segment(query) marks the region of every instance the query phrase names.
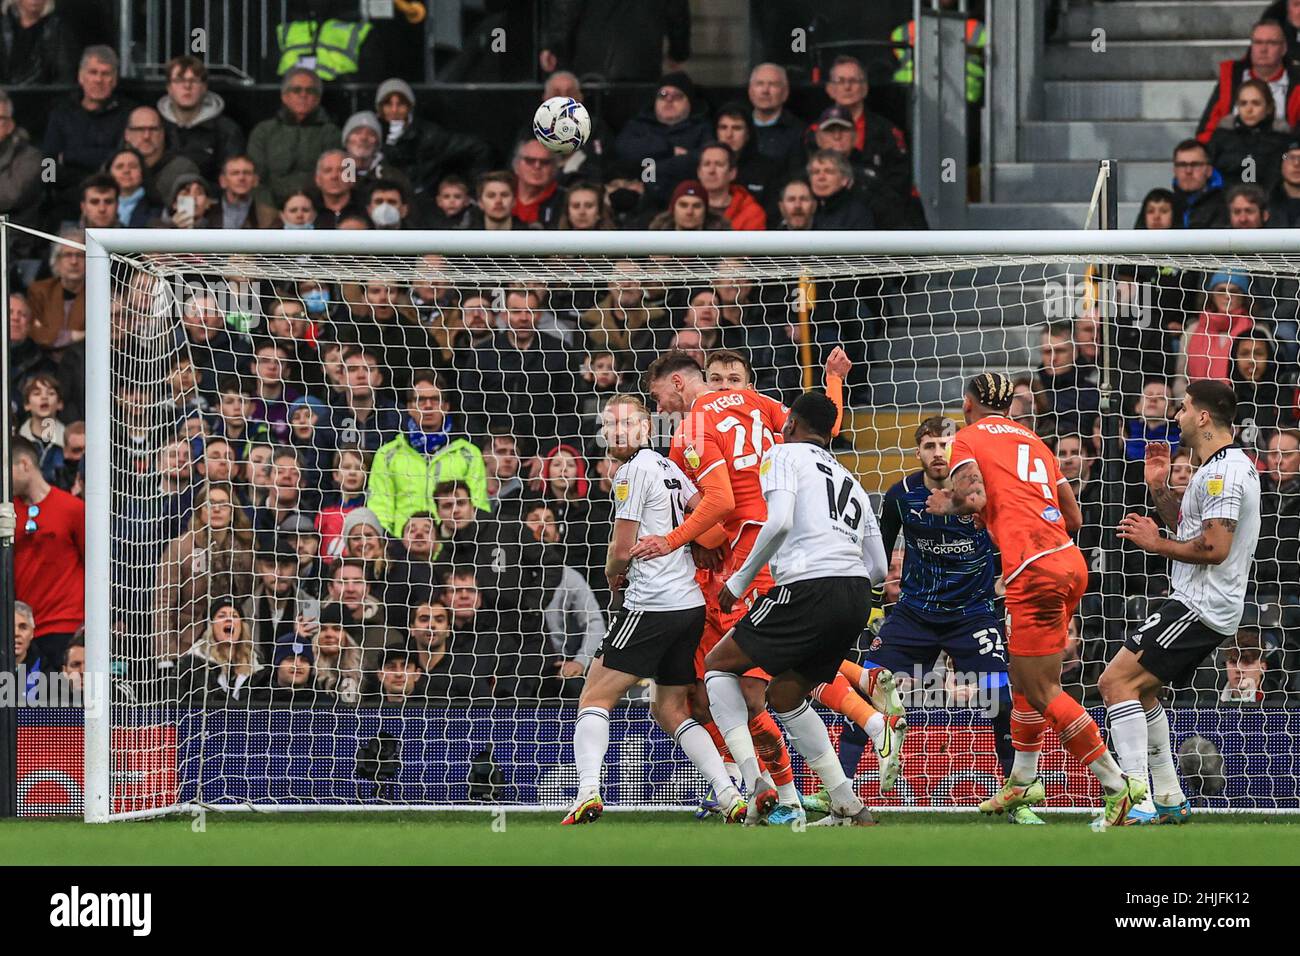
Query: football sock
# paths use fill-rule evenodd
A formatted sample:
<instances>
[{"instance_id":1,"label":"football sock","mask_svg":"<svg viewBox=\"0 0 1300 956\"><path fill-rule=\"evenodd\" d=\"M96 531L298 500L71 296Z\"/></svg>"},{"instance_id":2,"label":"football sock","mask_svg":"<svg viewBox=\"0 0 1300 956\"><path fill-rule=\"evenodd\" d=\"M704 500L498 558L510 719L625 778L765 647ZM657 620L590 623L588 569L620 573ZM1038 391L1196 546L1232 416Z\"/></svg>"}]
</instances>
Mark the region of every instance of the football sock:
<instances>
[{"instance_id":1,"label":"football sock","mask_svg":"<svg viewBox=\"0 0 1300 956\"><path fill-rule=\"evenodd\" d=\"M1119 764L1125 774L1135 779L1145 781L1148 775L1148 732L1146 715L1139 701L1134 699L1107 706L1106 712L1110 739L1118 757Z\"/></svg>"},{"instance_id":2,"label":"football sock","mask_svg":"<svg viewBox=\"0 0 1300 956\"><path fill-rule=\"evenodd\" d=\"M712 739L717 750L725 763L733 763L732 758L724 737L719 730L715 722L711 720L701 725L709 734Z\"/></svg>"},{"instance_id":3,"label":"football sock","mask_svg":"<svg viewBox=\"0 0 1300 956\"><path fill-rule=\"evenodd\" d=\"M811 770L818 775L829 792L837 812L852 814L862 809L862 802L853 790L852 785L844 773L830 740L825 723L813 709L810 702L805 700L801 706L790 712L777 715L790 736L792 745L804 758Z\"/></svg>"},{"instance_id":4,"label":"football sock","mask_svg":"<svg viewBox=\"0 0 1300 956\"><path fill-rule=\"evenodd\" d=\"M870 741L866 731L851 722L845 724L839 740L839 760L846 777L851 780L855 778L863 753Z\"/></svg>"},{"instance_id":5,"label":"football sock","mask_svg":"<svg viewBox=\"0 0 1300 956\"><path fill-rule=\"evenodd\" d=\"M1043 715L1048 724L1055 730L1064 748L1094 773L1105 790L1112 792L1124 787L1124 778L1119 766L1106 748L1096 723L1078 702L1062 691L1048 705Z\"/></svg>"},{"instance_id":6,"label":"football sock","mask_svg":"<svg viewBox=\"0 0 1300 956\"><path fill-rule=\"evenodd\" d=\"M854 662L844 660L839 667L839 674L844 677L864 694L868 694L869 674L868 669Z\"/></svg>"},{"instance_id":7,"label":"football sock","mask_svg":"<svg viewBox=\"0 0 1300 956\"><path fill-rule=\"evenodd\" d=\"M609 711L600 707L585 707L580 710L575 721L573 744L579 779L579 792L584 794L594 790L599 790L601 769L609 742Z\"/></svg>"},{"instance_id":8,"label":"football sock","mask_svg":"<svg viewBox=\"0 0 1300 956\"><path fill-rule=\"evenodd\" d=\"M1012 778L1013 764L1016 753L1013 743L1011 724L1011 714L1012 706L1009 688L1004 685L1000 690L996 710L991 719L996 754L1004 781Z\"/></svg>"},{"instance_id":9,"label":"football sock","mask_svg":"<svg viewBox=\"0 0 1300 956\"><path fill-rule=\"evenodd\" d=\"M1038 761L1046 726L1045 718L1033 709L1023 695L1013 692L1013 705L1010 717L1010 727L1013 748L1015 752L1010 781L1017 784L1030 784L1037 776Z\"/></svg>"},{"instance_id":10,"label":"football sock","mask_svg":"<svg viewBox=\"0 0 1300 956\"><path fill-rule=\"evenodd\" d=\"M822 704L861 727L874 739L884 731L884 718L855 689L855 685L841 671L832 682L818 685L814 690L814 696Z\"/></svg>"},{"instance_id":11,"label":"football sock","mask_svg":"<svg viewBox=\"0 0 1300 956\"><path fill-rule=\"evenodd\" d=\"M1147 724L1147 744L1154 800L1164 806L1179 806L1186 800L1172 755L1172 745L1167 713L1159 702L1144 714Z\"/></svg>"},{"instance_id":12,"label":"football sock","mask_svg":"<svg viewBox=\"0 0 1300 956\"><path fill-rule=\"evenodd\" d=\"M790 758L781 731L768 711L765 710L750 721L748 726L755 749L764 770L777 788L781 803L798 803L798 792L793 783L793 774Z\"/></svg>"},{"instance_id":13,"label":"football sock","mask_svg":"<svg viewBox=\"0 0 1300 956\"><path fill-rule=\"evenodd\" d=\"M695 766L710 783L720 801L734 787L724 767L723 761L704 728L695 720L688 717L673 731L674 739Z\"/></svg>"},{"instance_id":14,"label":"football sock","mask_svg":"<svg viewBox=\"0 0 1300 956\"><path fill-rule=\"evenodd\" d=\"M740 769L747 791L752 794L760 772L757 757L748 727L748 711L738 675L719 671L710 671L705 675L711 710L715 721Z\"/></svg>"}]
</instances>

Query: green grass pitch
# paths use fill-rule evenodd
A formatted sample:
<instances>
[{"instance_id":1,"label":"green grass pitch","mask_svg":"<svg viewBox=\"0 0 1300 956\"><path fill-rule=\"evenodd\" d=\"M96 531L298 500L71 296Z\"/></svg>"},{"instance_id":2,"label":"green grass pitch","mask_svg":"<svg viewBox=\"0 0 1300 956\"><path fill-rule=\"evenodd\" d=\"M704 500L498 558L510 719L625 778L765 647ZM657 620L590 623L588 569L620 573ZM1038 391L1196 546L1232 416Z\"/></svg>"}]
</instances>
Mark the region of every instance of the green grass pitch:
<instances>
[{"instance_id":1,"label":"green grass pitch","mask_svg":"<svg viewBox=\"0 0 1300 956\"><path fill-rule=\"evenodd\" d=\"M0 859L50 865L260 865L511 865L688 864L711 865L882 865L1248 865L1293 864L1300 856L1300 816L1200 816L1184 827L1160 826L1092 833L1083 814L1052 814L1044 827L1017 827L967 814L880 814L881 825L869 828L811 828L799 834L786 828L744 828L715 821L696 822L689 814L607 813L598 823L576 827L559 827L559 814L527 812L506 813L504 832L494 828L492 814L399 812L366 814L292 813L258 815L207 813L202 833L188 816L90 826L77 821L25 820L0 822Z\"/></svg>"}]
</instances>

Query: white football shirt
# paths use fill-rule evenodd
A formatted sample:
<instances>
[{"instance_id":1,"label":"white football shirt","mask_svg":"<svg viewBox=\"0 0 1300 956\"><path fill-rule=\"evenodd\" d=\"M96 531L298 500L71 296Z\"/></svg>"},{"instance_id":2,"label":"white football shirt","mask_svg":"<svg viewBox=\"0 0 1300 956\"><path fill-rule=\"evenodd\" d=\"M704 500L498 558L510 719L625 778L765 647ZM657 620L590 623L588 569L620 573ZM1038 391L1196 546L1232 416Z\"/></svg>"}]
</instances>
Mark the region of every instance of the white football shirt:
<instances>
[{"instance_id":1,"label":"white football shirt","mask_svg":"<svg viewBox=\"0 0 1300 956\"><path fill-rule=\"evenodd\" d=\"M613 480L615 518L639 521L639 536L666 535L684 520L686 503L696 494L696 487L672 461L650 449L642 449L618 468ZM624 601L625 609L637 611L668 611L695 608L705 604L703 593L695 579L696 568L689 547L683 547L659 558L633 560L628 570Z\"/></svg>"},{"instance_id":2,"label":"white football shirt","mask_svg":"<svg viewBox=\"0 0 1300 956\"><path fill-rule=\"evenodd\" d=\"M1229 555L1220 565L1200 565L1171 561L1171 598L1182 602L1208 627L1227 636L1235 634L1243 614L1244 599L1260 529L1260 484L1257 472L1250 460L1239 447L1230 446L1216 453L1197 470L1184 494L1180 509L1177 540L1188 541L1200 536L1206 519L1225 519L1237 522Z\"/></svg>"},{"instance_id":3,"label":"white football shirt","mask_svg":"<svg viewBox=\"0 0 1300 956\"><path fill-rule=\"evenodd\" d=\"M808 579L827 577L870 577L864 558L865 539L880 538L881 533L867 495L853 475L826 449L807 442L776 444L767 451L760 466L760 482L764 496L779 489L795 495L795 507L791 527L769 564L775 583L781 585Z\"/></svg>"}]
</instances>

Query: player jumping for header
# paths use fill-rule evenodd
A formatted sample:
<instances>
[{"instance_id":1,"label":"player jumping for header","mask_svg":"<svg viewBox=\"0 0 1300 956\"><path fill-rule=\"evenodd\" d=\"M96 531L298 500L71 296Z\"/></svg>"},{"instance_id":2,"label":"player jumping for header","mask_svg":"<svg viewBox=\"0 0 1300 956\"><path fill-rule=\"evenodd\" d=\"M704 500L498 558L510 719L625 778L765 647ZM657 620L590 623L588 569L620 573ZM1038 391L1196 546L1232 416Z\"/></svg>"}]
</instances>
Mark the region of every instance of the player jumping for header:
<instances>
[{"instance_id":1,"label":"player jumping for header","mask_svg":"<svg viewBox=\"0 0 1300 956\"><path fill-rule=\"evenodd\" d=\"M1081 512L1070 485L1060 473L1056 459L1035 433L1007 418L1015 387L1006 375L983 372L968 383L962 408L967 426L958 432L952 446L949 487L931 491L926 508L933 515L980 515L1001 554L1010 624L1008 645L1013 693L1011 729L1015 754L1011 775L997 795L979 805L982 811L999 813L1042 802L1046 796L1037 768L1045 727L1052 726L1065 749L1093 772L1104 790L1103 827L1122 824L1130 808L1146 798L1146 782L1126 776L1107 749L1096 724L1079 703L1062 691L1060 680L1063 652L1068 642L1068 623L1087 586L1087 562L1069 535L1082 526Z\"/></svg>"},{"instance_id":2,"label":"player jumping for header","mask_svg":"<svg viewBox=\"0 0 1300 956\"><path fill-rule=\"evenodd\" d=\"M723 579L743 563L767 514L757 473L762 454L777 441L788 410L778 402L748 388L710 390L698 362L682 352L669 352L657 359L647 372L648 386L660 412L684 415L673 437L669 456L697 485L703 498L693 514L669 535L644 537L632 551L633 558L659 557L689 542L708 550L722 545L712 570L719 571L706 586L707 611L705 633L697 655L696 717L704 724L710 709L704 682L706 653L731 629L757 597L771 586L771 576L762 568L738 607L722 611L716 598ZM754 746L771 774L764 778L775 785L771 793L749 795L765 804L780 803L772 822L792 822L804 817L784 740L766 705L766 686L770 676L756 667L741 682L750 710L750 729ZM840 348L832 351L826 363L827 391L839 418L841 378L852 366ZM716 727L712 728L720 752L728 746Z\"/></svg>"},{"instance_id":3,"label":"player jumping for header","mask_svg":"<svg viewBox=\"0 0 1300 956\"><path fill-rule=\"evenodd\" d=\"M847 775L852 778L865 745L870 740L879 760L879 790L883 793L891 792L901 771L901 756L907 727L906 716L890 670L882 666L864 666L846 659L833 680L814 687L813 698L847 719L847 728L841 744L843 757L845 737L852 736L859 741L852 765L841 762ZM706 382L712 390L753 389L754 371L742 353L731 350L718 350L709 354L706 366ZM829 357L827 364L828 395L842 413L842 402L834 384L852 369L846 355L840 362L841 350L835 349ZM823 793L821 799L803 798L803 807L825 813L829 809ZM749 678L742 678L748 702L766 690L765 684L753 689ZM782 803L773 813L768 823L784 823L789 809ZM782 408L777 417L778 424L783 427L788 410ZM839 431L840 419L836 420L835 433Z\"/></svg>"},{"instance_id":4,"label":"player jumping for header","mask_svg":"<svg viewBox=\"0 0 1300 956\"><path fill-rule=\"evenodd\" d=\"M1237 632L1260 528L1260 482L1250 458L1233 441L1237 399L1231 385L1203 379L1189 384L1176 416L1183 444L1203 463L1182 494L1169 487L1170 451L1165 443L1148 443L1144 475L1162 520L1177 536L1162 539L1158 525L1149 517L1129 513L1119 524L1119 536L1149 553L1170 558L1172 593L1132 635L1109 663L1099 681L1120 765L1133 779L1147 780L1149 760L1155 801L1130 810L1128 822L1180 824L1190 819L1190 805L1182 791L1172 755L1169 722L1158 696L1163 686L1189 681L1198 665L1226 639Z\"/></svg>"},{"instance_id":5,"label":"player jumping for header","mask_svg":"<svg viewBox=\"0 0 1300 956\"><path fill-rule=\"evenodd\" d=\"M772 675L766 696L795 747L827 787L832 812L816 825L868 825L875 822L840 765L825 724L807 699L814 686L832 680L869 619L872 586L884 580L887 568L878 526L867 497L858 482L827 449L838 410L824 394L809 391L793 403L783 429L784 441L765 452L759 471L768 514L748 556L719 592L720 607L727 613L749 589L755 577L769 564L774 583L706 657L706 678L713 715L741 769L752 795L745 823L758 823L774 804L761 798L774 789L759 767L746 727L747 711L739 676L757 666Z\"/></svg>"}]
</instances>

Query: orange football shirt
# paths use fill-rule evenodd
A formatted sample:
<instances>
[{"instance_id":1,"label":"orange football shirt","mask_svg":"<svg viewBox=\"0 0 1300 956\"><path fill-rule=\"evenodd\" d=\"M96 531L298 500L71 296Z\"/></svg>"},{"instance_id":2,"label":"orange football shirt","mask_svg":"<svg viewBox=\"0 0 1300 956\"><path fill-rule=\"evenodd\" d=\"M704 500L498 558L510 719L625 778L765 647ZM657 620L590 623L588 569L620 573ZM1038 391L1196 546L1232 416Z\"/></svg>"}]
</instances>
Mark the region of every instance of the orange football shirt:
<instances>
[{"instance_id":1,"label":"orange football shirt","mask_svg":"<svg viewBox=\"0 0 1300 956\"><path fill-rule=\"evenodd\" d=\"M749 389L706 392L698 398L674 434L669 456L695 483L718 467L726 467L731 485L735 506L730 517L723 523L729 542L734 545L746 525L763 523L766 519L766 504L762 494L758 468L764 453L781 439L780 432L788 412L779 402Z\"/></svg>"},{"instance_id":2,"label":"orange football shirt","mask_svg":"<svg viewBox=\"0 0 1300 956\"><path fill-rule=\"evenodd\" d=\"M983 477L988 502L981 516L1001 554L1007 585L1029 564L1041 557L1074 546L1066 528L1060 505L1058 486L1063 480L1056 457L1033 431L1002 416L989 416L959 430L951 446L950 475L955 475L961 467L973 461L977 464Z\"/></svg>"}]
</instances>

